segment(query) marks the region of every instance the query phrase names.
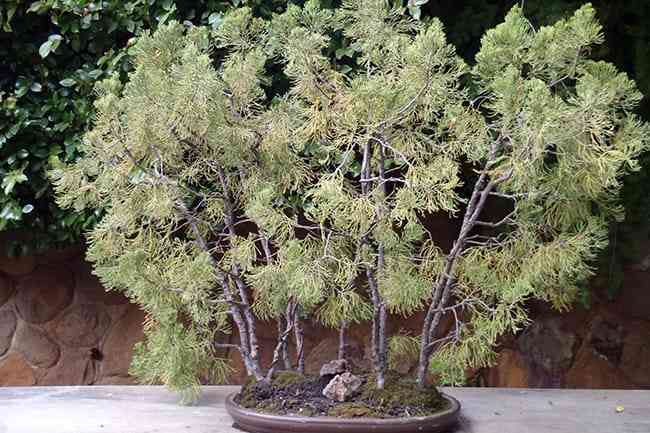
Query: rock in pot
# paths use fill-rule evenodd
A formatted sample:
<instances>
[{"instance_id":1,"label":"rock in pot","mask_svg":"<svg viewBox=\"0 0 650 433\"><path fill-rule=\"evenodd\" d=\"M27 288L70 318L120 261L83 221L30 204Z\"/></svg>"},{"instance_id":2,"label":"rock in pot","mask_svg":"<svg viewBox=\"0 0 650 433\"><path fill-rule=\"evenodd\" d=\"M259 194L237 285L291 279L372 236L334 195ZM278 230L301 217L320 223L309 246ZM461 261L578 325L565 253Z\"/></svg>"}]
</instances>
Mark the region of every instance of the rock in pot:
<instances>
[{"instance_id":1,"label":"rock in pot","mask_svg":"<svg viewBox=\"0 0 650 433\"><path fill-rule=\"evenodd\" d=\"M349 372L345 372L334 377L323 390L323 395L328 398L336 401L343 402L357 391L362 384L362 380L358 377Z\"/></svg>"},{"instance_id":2,"label":"rock in pot","mask_svg":"<svg viewBox=\"0 0 650 433\"><path fill-rule=\"evenodd\" d=\"M338 360L333 360L326 363L321 367L320 372L320 377L330 376L334 376L349 371L349 367L347 361L344 359L336 359Z\"/></svg>"}]
</instances>

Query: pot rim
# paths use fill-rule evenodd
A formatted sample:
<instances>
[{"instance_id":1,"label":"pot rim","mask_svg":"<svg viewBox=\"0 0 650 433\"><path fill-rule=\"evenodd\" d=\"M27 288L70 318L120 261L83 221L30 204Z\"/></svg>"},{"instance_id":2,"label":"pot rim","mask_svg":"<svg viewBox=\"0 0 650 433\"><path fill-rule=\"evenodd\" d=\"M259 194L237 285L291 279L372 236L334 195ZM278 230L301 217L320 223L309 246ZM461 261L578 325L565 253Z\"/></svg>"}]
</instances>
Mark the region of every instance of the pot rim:
<instances>
[{"instance_id":1,"label":"pot rim","mask_svg":"<svg viewBox=\"0 0 650 433\"><path fill-rule=\"evenodd\" d=\"M238 393L233 393L228 395L225 402L227 411L232 418L237 422L237 418L242 417L262 422L267 421L272 423L283 422L290 422L294 424L305 424L327 426L331 426L335 425L341 427L346 425L353 426L367 426L380 424L383 426L403 426L411 424L418 424L443 421L443 425L452 424L457 420L461 406L459 401L453 397L444 393L439 394L449 403L449 407L432 415L415 417L376 418L374 417L357 417L351 418L328 416L316 416L310 417L306 416L267 414L244 408L235 402L234 399Z\"/></svg>"}]
</instances>

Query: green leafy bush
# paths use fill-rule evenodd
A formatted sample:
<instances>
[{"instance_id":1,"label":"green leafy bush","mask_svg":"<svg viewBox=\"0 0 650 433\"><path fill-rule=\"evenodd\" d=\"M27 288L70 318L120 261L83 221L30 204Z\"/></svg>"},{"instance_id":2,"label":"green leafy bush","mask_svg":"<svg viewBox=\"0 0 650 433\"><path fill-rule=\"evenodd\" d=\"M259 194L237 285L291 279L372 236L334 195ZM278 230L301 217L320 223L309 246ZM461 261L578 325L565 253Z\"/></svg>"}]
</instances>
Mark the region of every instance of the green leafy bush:
<instances>
[{"instance_id":1,"label":"green leafy bush","mask_svg":"<svg viewBox=\"0 0 650 433\"><path fill-rule=\"evenodd\" d=\"M101 211L72 212L62 210L54 203L51 186L45 174L46 170L59 162L69 163L79 158L81 138L93 118L94 85L99 81L112 75L123 81L131 69L132 43L143 30L156 28L159 24L174 19L189 25L200 24L218 27L225 11L243 5L244 1L212 0L190 1L155 0L137 1L103 0L46 0L30 1L12 0L0 4L0 136L0 176L3 180L0 192L0 230L22 229L32 236L32 241L9 245L11 255L72 242L97 222ZM269 16L283 1L250 1L258 14Z\"/></svg>"}]
</instances>

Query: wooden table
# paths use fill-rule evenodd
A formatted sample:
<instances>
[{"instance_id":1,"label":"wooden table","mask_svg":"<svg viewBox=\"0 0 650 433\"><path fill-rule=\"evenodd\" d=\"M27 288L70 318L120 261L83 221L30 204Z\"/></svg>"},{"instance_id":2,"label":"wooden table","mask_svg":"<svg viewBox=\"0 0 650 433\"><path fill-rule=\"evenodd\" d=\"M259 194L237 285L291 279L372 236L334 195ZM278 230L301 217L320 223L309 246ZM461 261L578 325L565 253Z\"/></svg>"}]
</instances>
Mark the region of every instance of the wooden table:
<instances>
[{"instance_id":1,"label":"wooden table","mask_svg":"<svg viewBox=\"0 0 650 433\"><path fill-rule=\"evenodd\" d=\"M237 386L205 386L201 399L194 406L182 406L177 403L177 396L160 386L91 386L86 387L28 387L0 388L0 433L240 433L231 427L231 421L223 406L225 395L237 391ZM448 388L444 391L458 398L463 406L461 423L454 433L650 433L650 391L467 388ZM617 406L624 408L622 412L617 412Z\"/></svg>"}]
</instances>

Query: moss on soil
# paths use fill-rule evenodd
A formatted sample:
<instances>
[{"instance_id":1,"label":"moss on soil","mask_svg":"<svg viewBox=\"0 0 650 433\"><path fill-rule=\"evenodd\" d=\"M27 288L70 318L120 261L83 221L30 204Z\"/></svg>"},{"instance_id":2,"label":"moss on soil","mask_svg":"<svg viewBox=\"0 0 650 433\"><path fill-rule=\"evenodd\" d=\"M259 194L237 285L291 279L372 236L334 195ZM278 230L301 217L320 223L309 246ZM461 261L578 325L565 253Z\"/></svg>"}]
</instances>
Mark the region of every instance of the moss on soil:
<instances>
[{"instance_id":1,"label":"moss on soil","mask_svg":"<svg viewBox=\"0 0 650 433\"><path fill-rule=\"evenodd\" d=\"M298 415L303 416L331 416L347 418L364 417L384 418L422 416L432 415L444 409L448 403L433 386L418 390L414 380L402 377L396 373L387 374L383 391L376 389L374 376L367 374L359 374L363 383L358 392L345 402L337 402L323 397L322 392L329 380L314 376L306 376L290 371L281 371L276 374L270 382L257 382L251 379L247 380L236 400L241 406L265 413Z\"/></svg>"},{"instance_id":2,"label":"moss on soil","mask_svg":"<svg viewBox=\"0 0 650 433\"><path fill-rule=\"evenodd\" d=\"M389 410L396 407L403 406L409 406L417 409L418 413L413 415L426 415L444 409L446 402L435 387L429 386L423 389L417 387L415 380L407 377L401 377L395 373L389 372L386 376L384 389L376 389L376 382L374 376L369 376L367 380L362 386L360 390L360 400L370 403L379 410Z\"/></svg>"},{"instance_id":3,"label":"moss on soil","mask_svg":"<svg viewBox=\"0 0 650 433\"><path fill-rule=\"evenodd\" d=\"M381 413L377 410L361 402L343 402L345 403L340 403L334 406L328 411L327 415L330 416L346 418L365 417L381 417Z\"/></svg>"},{"instance_id":4,"label":"moss on soil","mask_svg":"<svg viewBox=\"0 0 650 433\"><path fill-rule=\"evenodd\" d=\"M305 381L305 376L297 372L291 371L281 371L276 373L272 380L272 384L279 387L286 387L292 385L301 383Z\"/></svg>"},{"instance_id":5,"label":"moss on soil","mask_svg":"<svg viewBox=\"0 0 650 433\"><path fill-rule=\"evenodd\" d=\"M257 406L259 402L255 395L254 391L254 387L256 383L254 377L248 376L242 385L241 391L238 395L238 404L244 407L252 408Z\"/></svg>"}]
</instances>

